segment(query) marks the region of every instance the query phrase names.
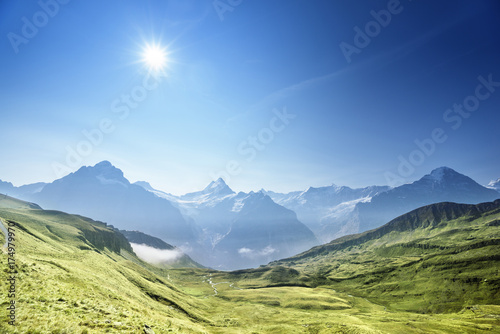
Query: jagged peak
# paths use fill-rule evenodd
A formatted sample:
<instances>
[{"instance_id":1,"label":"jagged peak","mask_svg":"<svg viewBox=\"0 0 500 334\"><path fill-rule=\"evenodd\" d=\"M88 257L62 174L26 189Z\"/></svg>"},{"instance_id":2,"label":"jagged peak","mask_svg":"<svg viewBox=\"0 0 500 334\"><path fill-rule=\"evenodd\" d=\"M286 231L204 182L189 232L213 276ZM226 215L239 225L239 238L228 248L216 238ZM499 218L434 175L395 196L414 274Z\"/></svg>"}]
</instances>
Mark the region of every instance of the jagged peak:
<instances>
[{"instance_id":1,"label":"jagged peak","mask_svg":"<svg viewBox=\"0 0 500 334\"><path fill-rule=\"evenodd\" d=\"M217 180L211 182L207 187L208 188L213 188L221 186L227 186L227 185L223 178L219 177Z\"/></svg>"},{"instance_id":2,"label":"jagged peak","mask_svg":"<svg viewBox=\"0 0 500 334\"><path fill-rule=\"evenodd\" d=\"M219 178L216 180L211 182L203 191L203 193L210 193L214 192L221 193L219 192L230 193L234 193L226 183L223 178Z\"/></svg>"}]
</instances>

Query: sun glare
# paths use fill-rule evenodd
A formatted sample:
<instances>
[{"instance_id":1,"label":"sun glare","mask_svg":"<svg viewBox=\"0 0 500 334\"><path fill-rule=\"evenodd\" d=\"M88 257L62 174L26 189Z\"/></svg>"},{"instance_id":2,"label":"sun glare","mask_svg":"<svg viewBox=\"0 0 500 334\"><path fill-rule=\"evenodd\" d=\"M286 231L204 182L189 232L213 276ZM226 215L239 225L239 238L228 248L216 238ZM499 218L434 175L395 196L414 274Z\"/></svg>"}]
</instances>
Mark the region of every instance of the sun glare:
<instances>
[{"instance_id":1,"label":"sun glare","mask_svg":"<svg viewBox=\"0 0 500 334\"><path fill-rule=\"evenodd\" d=\"M164 69L166 65L167 61L167 55L164 49L157 45L147 45L144 50L143 55L143 62L148 66L150 70L156 71L160 71Z\"/></svg>"}]
</instances>

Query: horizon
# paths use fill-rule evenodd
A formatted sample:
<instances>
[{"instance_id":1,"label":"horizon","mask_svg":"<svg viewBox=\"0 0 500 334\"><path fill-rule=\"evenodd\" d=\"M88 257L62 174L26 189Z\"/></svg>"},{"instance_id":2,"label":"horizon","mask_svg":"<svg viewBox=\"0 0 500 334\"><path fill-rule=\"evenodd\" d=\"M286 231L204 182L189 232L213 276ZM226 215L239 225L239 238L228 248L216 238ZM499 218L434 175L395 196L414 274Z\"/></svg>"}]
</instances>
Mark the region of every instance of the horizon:
<instances>
[{"instance_id":1,"label":"horizon","mask_svg":"<svg viewBox=\"0 0 500 334\"><path fill-rule=\"evenodd\" d=\"M130 1L68 1L44 0L29 2L5 2L0 4L2 24L0 96L2 103L0 140L4 143L1 149L0 179L18 186L38 182L50 182L79 169L107 159L120 168L131 182L146 181L156 189L178 195L193 192L221 176L233 188L246 192L264 189L284 193L335 184L355 188L377 185L395 186L413 182L438 167L449 166L484 186L500 177L500 156L495 148L500 141L498 106L500 102L500 34L500 23L496 16L500 3L486 0L426 3L407 0L360 1L354 4L327 1L241 1L217 8L212 1L179 0L138 2Z\"/></svg>"},{"instance_id":2,"label":"horizon","mask_svg":"<svg viewBox=\"0 0 500 334\"><path fill-rule=\"evenodd\" d=\"M286 194L294 192L304 192L312 188L321 188L334 186L339 187L347 187L353 189L365 188L372 186L390 186L386 184L371 184L359 187L355 187L345 184L334 184L314 186L309 186L304 189L297 189L289 191L281 191L273 189L269 189L264 187L248 189L243 190L234 188L222 176L216 180L211 180L204 185L200 185L196 188L183 193L175 193L167 189L158 188L146 179L133 180L127 177L126 171L107 160L103 160L93 165L82 166L77 170L66 175L63 178L71 174L75 173L82 168L92 168L101 163L109 163L113 167L118 169L123 173L123 177L133 184L140 182L145 182L155 190L170 194L176 196L181 196L189 193L202 191L214 182L218 182L221 178L225 184L233 191L236 193L242 192L249 193L257 193L263 190L267 192L268 191ZM487 187L488 183L483 184L467 175L462 173L451 167L447 166L440 166L426 172L421 176L404 184L410 184L421 179L424 176L429 175L437 169L448 168L459 174L463 175L470 178L483 187ZM4 179L0 178L0 182L11 182L15 187L19 187L29 185L34 183L28 183L19 185ZM487 182L500 180L500 177L492 179ZM50 182L44 182L48 184L58 180L58 178ZM42 182L44 181L37 181L36 183Z\"/></svg>"}]
</instances>

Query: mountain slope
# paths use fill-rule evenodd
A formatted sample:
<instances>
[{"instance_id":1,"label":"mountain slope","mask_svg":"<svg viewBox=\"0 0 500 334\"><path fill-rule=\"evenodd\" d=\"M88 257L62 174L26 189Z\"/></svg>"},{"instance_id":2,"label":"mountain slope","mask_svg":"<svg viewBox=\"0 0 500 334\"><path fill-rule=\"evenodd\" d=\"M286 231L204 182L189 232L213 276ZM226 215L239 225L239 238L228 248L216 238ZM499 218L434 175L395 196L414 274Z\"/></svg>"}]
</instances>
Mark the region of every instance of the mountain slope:
<instances>
[{"instance_id":1,"label":"mountain slope","mask_svg":"<svg viewBox=\"0 0 500 334\"><path fill-rule=\"evenodd\" d=\"M54 209L84 215L110 223L121 229L139 229L144 232L151 234L178 245L187 242L193 242L195 238L192 227L185 221L181 213L167 200L158 197L139 186L131 184L123 175L122 171L114 167L106 160L92 167L83 167L75 172L44 186L42 190L29 198L33 201L39 203L43 208Z\"/></svg>"},{"instance_id":2,"label":"mountain slope","mask_svg":"<svg viewBox=\"0 0 500 334\"><path fill-rule=\"evenodd\" d=\"M348 221L357 203L370 201L372 197L390 189L388 186L375 186L353 189L349 187L332 185L333 186L315 188L311 187L307 190L303 192L294 192L287 194L282 194L271 192L266 192L275 202L297 213L298 219L308 226L322 242L326 242L330 241L339 234L340 227ZM342 231L345 233L350 231Z\"/></svg>"},{"instance_id":3,"label":"mountain slope","mask_svg":"<svg viewBox=\"0 0 500 334\"><path fill-rule=\"evenodd\" d=\"M484 202L493 201L500 198L500 193L484 187L480 185L470 178L457 172L450 168L442 167L432 171L431 173L412 183L403 185L377 195L372 198L370 202L357 204L355 211L356 222L358 225L358 231L364 231L375 228L398 216L422 206L440 202L451 202L473 204Z\"/></svg>"},{"instance_id":4,"label":"mountain slope","mask_svg":"<svg viewBox=\"0 0 500 334\"><path fill-rule=\"evenodd\" d=\"M32 203L24 201L5 195L0 195L0 207L2 208L15 209L42 209L38 204Z\"/></svg>"},{"instance_id":5,"label":"mountain slope","mask_svg":"<svg viewBox=\"0 0 500 334\"><path fill-rule=\"evenodd\" d=\"M262 193L250 193L242 202L242 207L232 224L229 233L215 246L215 252L223 254L225 266L229 268L242 268L241 263L250 268L274 259L290 256L318 244L317 240L312 232L305 225L298 221L294 212L274 203L270 197Z\"/></svg>"},{"instance_id":6,"label":"mountain slope","mask_svg":"<svg viewBox=\"0 0 500 334\"><path fill-rule=\"evenodd\" d=\"M448 312L461 310L467 304L497 304L500 299L500 275L498 267L500 244L500 200L474 205L450 203L439 203L420 208L399 217L379 228L355 235L346 236L287 259L273 262L272 266L280 265L288 266L315 275L334 288L371 299L393 309L417 312Z\"/></svg>"}]
</instances>

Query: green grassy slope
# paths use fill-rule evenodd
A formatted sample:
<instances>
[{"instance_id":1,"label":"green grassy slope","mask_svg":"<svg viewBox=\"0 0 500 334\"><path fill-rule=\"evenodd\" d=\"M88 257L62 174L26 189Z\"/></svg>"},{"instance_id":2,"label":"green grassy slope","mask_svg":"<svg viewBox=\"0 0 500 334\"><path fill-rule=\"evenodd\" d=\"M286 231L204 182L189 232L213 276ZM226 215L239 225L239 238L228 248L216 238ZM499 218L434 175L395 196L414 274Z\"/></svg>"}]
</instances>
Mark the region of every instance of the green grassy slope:
<instances>
[{"instance_id":1,"label":"green grassy slope","mask_svg":"<svg viewBox=\"0 0 500 334\"><path fill-rule=\"evenodd\" d=\"M0 208L0 217L4 224L15 221L15 255L17 270L16 286L17 324L14 331L8 322L5 310L9 302L6 283L7 269L3 270L0 283L0 303L3 311L0 315L0 333L92 333L96 332L139 333L147 324L160 332L171 330L183 333L204 333L203 326L211 322L199 313L207 306L201 301L195 300L177 289L161 275L162 271L139 260L133 253L127 240L120 234L103 224L83 217L52 211ZM2 269L7 267L6 256L2 256ZM3 233L0 242L4 243Z\"/></svg>"},{"instance_id":2,"label":"green grassy slope","mask_svg":"<svg viewBox=\"0 0 500 334\"><path fill-rule=\"evenodd\" d=\"M0 207L4 208L19 209L41 209L41 207L36 204L24 201L14 198L11 197L4 194L0 194Z\"/></svg>"},{"instance_id":3,"label":"green grassy slope","mask_svg":"<svg viewBox=\"0 0 500 334\"><path fill-rule=\"evenodd\" d=\"M277 261L272 264L288 266L323 279L320 283L370 299L391 309L418 312L456 312L471 304L500 304L500 201L476 205L468 205L449 203L441 203L424 207L397 218L380 228L360 234L341 238L288 259Z\"/></svg>"},{"instance_id":4,"label":"green grassy slope","mask_svg":"<svg viewBox=\"0 0 500 334\"><path fill-rule=\"evenodd\" d=\"M369 287L384 284L378 281L371 283L349 279L347 272L364 267L356 263L345 263L347 271L331 271L332 261L308 267L304 258L296 260L295 267L275 266L231 272L221 272L200 268L168 269L155 267L138 259L123 236L105 224L82 217L55 211L43 211L19 202L7 205L0 200L0 218L4 225L15 221L16 297L17 312L16 327L8 325L6 308L10 301L7 295L8 285L6 279L9 274L6 251L3 247L0 283L0 333L256 333L492 333L499 328L500 306L478 303L474 294L470 303L456 312L447 313L421 314L406 311L407 307L401 303L395 308L388 301L396 300L392 292L373 294ZM385 245L386 253L376 254L375 262L398 257L401 262L407 261L409 254L392 255L389 245ZM481 230L481 226L496 224L493 216L487 216L469 222L470 228ZM475 290L480 295L487 295L486 290ZM362 282L365 288L356 292ZM2 246L5 240L2 233L0 240Z\"/></svg>"}]
</instances>

